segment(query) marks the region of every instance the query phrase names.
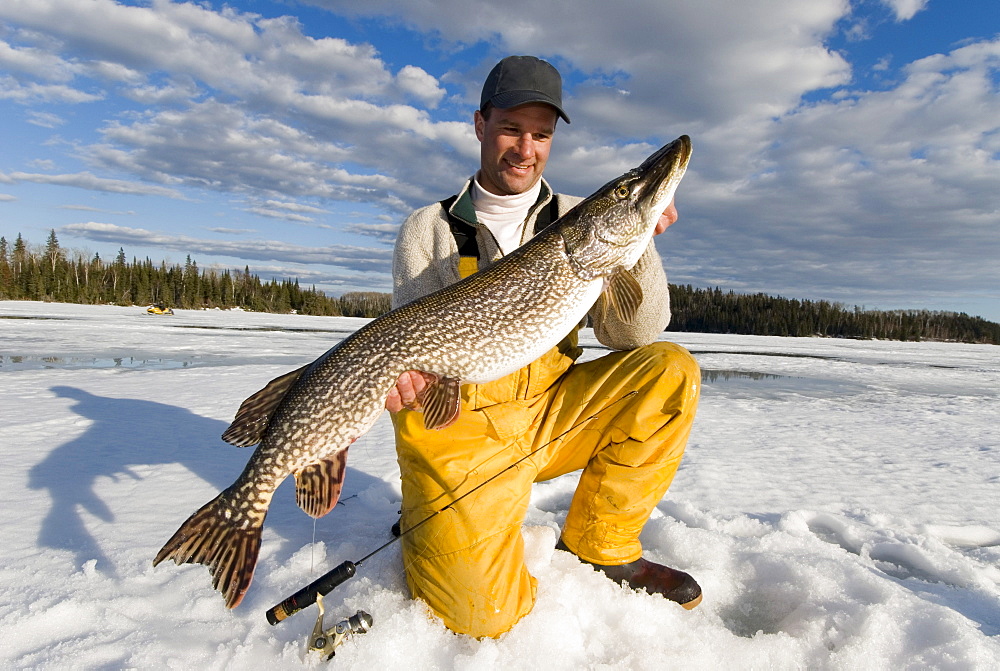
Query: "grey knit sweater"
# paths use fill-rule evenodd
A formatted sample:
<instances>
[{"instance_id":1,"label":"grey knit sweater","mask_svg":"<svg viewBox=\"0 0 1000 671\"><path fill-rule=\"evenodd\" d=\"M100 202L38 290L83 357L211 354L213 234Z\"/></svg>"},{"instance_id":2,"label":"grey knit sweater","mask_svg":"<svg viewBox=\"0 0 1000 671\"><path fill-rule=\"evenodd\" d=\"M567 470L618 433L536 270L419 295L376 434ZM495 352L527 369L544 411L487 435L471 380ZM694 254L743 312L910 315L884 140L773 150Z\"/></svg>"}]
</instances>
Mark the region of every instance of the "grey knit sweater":
<instances>
[{"instance_id":1,"label":"grey knit sweater","mask_svg":"<svg viewBox=\"0 0 1000 671\"><path fill-rule=\"evenodd\" d=\"M393 263L393 308L459 281L460 277L458 268L459 250L441 203L434 203L412 213L402 225L395 244ZM590 320L599 341L611 349L630 350L654 342L670 321L669 296L666 274L654 245L652 241L631 272L643 287L644 297L634 324L629 325L620 321L612 309L604 310L603 296L590 312ZM460 218L475 226L481 268L503 256L490 230L466 216ZM553 197L551 189L543 179L542 192L538 202L530 209L521 244L533 235L536 217ZM583 199L559 194L556 199L560 217ZM462 189L452 211L461 210L460 203L468 197L469 180Z\"/></svg>"}]
</instances>

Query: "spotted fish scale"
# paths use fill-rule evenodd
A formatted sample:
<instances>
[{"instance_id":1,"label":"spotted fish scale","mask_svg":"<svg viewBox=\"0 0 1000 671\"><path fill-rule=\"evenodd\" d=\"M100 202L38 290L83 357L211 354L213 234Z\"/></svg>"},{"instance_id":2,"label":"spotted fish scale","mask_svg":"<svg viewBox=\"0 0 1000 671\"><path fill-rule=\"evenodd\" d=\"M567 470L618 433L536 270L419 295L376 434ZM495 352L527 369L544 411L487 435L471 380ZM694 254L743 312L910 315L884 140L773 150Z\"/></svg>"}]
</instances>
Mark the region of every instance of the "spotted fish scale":
<instances>
[{"instance_id":1,"label":"spotted fish scale","mask_svg":"<svg viewBox=\"0 0 1000 671\"><path fill-rule=\"evenodd\" d=\"M460 384L490 382L531 363L562 340L585 316L605 291L607 301L623 321L630 321L642 299L642 289L628 272L648 245L660 213L667 207L691 157L690 140L684 135L650 156L642 165L605 185L523 246L486 269L448 287L400 307L359 329L307 366L278 377L243 403L223 438L236 446L258 445L237 481L188 518L155 556L154 565L166 559L207 565L229 608L239 604L250 585L259 551L261 531L273 493L290 473L296 477L296 502L307 514L318 518L334 508L342 488L348 445L369 430L383 410L387 396L401 373L414 370L430 373L436 378L420 397L426 428L443 428L456 420L460 407Z\"/></svg>"}]
</instances>

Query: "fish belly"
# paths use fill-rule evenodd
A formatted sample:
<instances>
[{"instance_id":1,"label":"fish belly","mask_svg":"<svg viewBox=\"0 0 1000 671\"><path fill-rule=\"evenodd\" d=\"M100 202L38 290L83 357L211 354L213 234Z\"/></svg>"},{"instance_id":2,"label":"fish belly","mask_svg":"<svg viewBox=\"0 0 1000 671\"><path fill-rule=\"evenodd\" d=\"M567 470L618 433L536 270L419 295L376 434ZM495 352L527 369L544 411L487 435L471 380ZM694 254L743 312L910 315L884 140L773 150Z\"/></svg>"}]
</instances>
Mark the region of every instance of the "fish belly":
<instances>
[{"instance_id":1,"label":"fish belly","mask_svg":"<svg viewBox=\"0 0 1000 671\"><path fill-rule=\"evenodd\" d=\"M589 282L572 303L550 314L543 323L532 328L514 328L502 335L498 333L494 338L501 344L486 343L472 348L471 357L472 363L461 378L465 382L481 384L506 376L535 361L555 346L580 323L602 293L603 279L598 279Z\"/></svg>"}]
</instances>

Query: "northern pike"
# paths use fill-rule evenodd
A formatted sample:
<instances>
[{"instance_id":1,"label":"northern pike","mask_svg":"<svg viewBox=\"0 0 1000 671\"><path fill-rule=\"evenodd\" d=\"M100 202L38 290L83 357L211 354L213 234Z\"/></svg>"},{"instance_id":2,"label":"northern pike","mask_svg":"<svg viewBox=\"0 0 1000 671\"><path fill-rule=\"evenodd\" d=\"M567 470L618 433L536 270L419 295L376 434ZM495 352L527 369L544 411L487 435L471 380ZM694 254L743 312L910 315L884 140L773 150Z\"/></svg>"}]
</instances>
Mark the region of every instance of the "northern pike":
<instances>
[{"instance_id":1,"label":"northern pike","mask_svg":"<svg viewBox=\"0 0 1000 671\"><path fill-rule=\"evenodd\" d=\"M419 399L427 429L443 429L457 418L460 408L460 384L490 382L524 367L553 347L583 319L604 291L608 304L626 323L632 320L642 299L642 287L629 272L650 243L658 218L671 201L691 156L690 138L682 136L652 154L641 165L612 180L509 255L461 281L402 306L368 323L306 366L279 377L244 401L222 439L237 446L258 446L235 482L186 520L155 556L154 565L166 560L206 564L229 609L239 604L251 583L261 542L261 531L274 490L290 474L295 474L297 503L308 515L319 518L334 508L342 489L348 445L372 428L400 374L415 369L435 376Z\"/></svg>"}]
</instances>

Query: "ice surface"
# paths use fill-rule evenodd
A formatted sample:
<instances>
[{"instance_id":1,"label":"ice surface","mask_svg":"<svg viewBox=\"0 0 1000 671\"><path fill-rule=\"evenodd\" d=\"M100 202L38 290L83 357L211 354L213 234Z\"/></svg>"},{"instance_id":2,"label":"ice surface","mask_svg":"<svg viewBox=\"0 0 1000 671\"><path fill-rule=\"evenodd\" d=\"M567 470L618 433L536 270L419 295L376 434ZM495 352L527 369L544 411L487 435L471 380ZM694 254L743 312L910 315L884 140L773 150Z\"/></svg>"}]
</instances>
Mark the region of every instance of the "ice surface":
<instances>
[{"instance_id":1,"label":"ice surface","mask_svg":"<svg viewBox=\"0 0 1000 671\"><path fill-rule=\"evenodd\" d=\"M398 548L391 546L325 599L330 619L364 609L374 617L373 629L341 646L332 665L355 669L720 669L997 668L1000 655L1000 439L996 429L1000 376L1000 347L980 345L882 342L666 333L693 352L706 372L699 414L681 471L642 533L646 555L693 573L705 589L704 604L690 613L664 600L623 590L553 546L575 486L575 474L536 486L524 531L529 565L540 586L535 610L499 640L476 641L452 634L407 594ZM173 316L148 316L142 308L0 302L0 530L0 665L4 668L288 668L326 666L303 650L316 613L313 608L271 628L263 611L345 559L356 560L388 540L401 496L388 416L352 447L342 505L315 524L296 508L292 487L282 486L269 513L257 575L243 606L227 612L204 567L151 566L152 557L183 519L234 479L251 453L219 440L240 402L272 378L317 357L365 320L219 311L179 311ZM605 353L589 331L583 332L587 358Z\"/></svg>"}]
</instances>

